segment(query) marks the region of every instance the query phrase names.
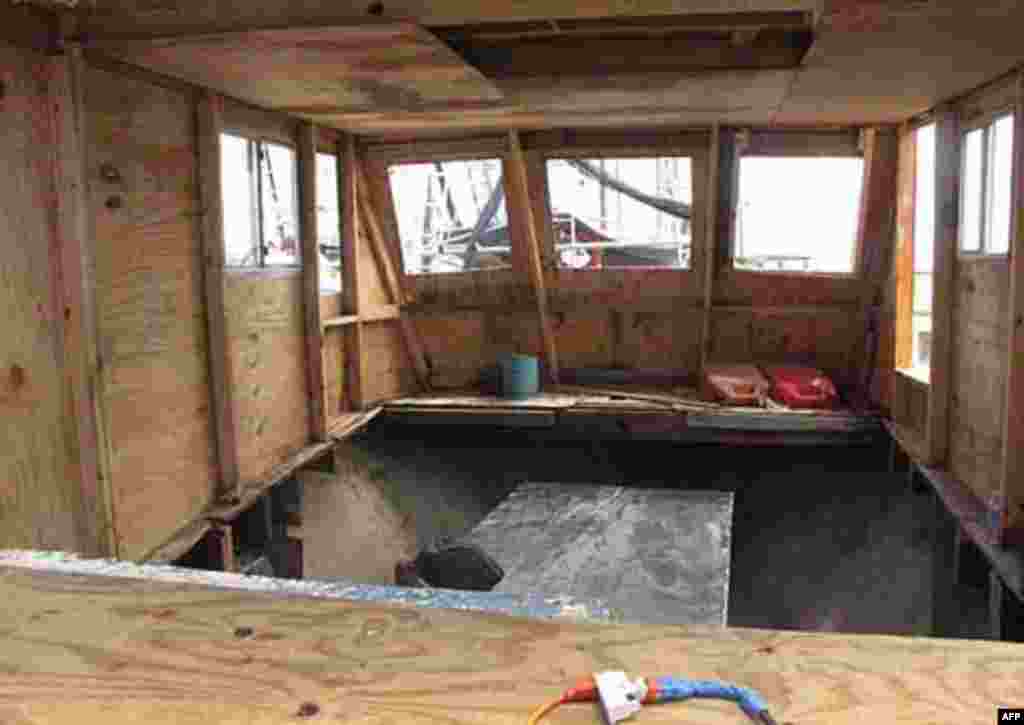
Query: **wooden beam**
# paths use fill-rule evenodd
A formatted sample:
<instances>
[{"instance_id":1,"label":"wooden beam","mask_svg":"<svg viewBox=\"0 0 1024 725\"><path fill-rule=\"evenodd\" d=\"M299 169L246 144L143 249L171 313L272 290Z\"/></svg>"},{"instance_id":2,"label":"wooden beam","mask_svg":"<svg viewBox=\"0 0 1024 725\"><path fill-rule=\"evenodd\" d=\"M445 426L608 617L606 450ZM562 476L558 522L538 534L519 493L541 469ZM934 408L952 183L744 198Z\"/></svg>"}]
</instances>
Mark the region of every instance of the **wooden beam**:
<instances>
[{"instance_id":1,"label":"wooden beam","mask_svg":"<svg viewBox=\"0 0 1024 725\"><path fill-rule=\"evenodd\" d=\"M364 191L359 198L363 222L367 225L368 237L388 292L395 306L396 315L405 347L421 390L430 390L430 371L422 343L413 323L402 313L402 306L408 302L395 261L392 256L382 230L377 211L374 207L369 191L370 187L367 174L360 168L359 185ZM369 320L366 312L361 319Z\"/></svg>"},{"instance_id":2,"label":"wooden beam","mask_svg":"<svg viewBox=\"0 0 1024 725\"><path fill-rule=\"evenodd\" d=\"M398 267L390 252L380 223L378 214L369 192L370 187L368 175L360 163L358 185L363 191L358 198L360 208L367 231L367 238L377 261L386 288L395 305L402 305L408 302L402 289Z\"/></svg>"},{"instance_id":3,"label":"wooden beam","mask_svg":"<svg viewBox=\"0 0 1024 725\"><path fill-rule=\"evenodd\" d=\"M116 556L118 552L111 489L111 460L104 413L103 365L98 346L98 320L96 302L95 259L88 218L84 93L85 67L81 48L71 43L62 54L51 59L50 91L54 118L55 147L56 221L54 228L57 268L52 278L58 300L56 319L62 320L63 371L65 375L66 425L72 428L68 435L77 458L78 496L75 515L76 535L83 554Z\"/></svg>"},{"instance_id":4,"label":"wooden beam","mask_svg":"<svg viewBox=\"0 0 1024 725\"><path fill-rule=\"evenodd\" d=\"M879 356L884 334L887 341L890 334L882 329L880 309L885 297L885 286L888 281L895 232L896 206L898 195L897 173L899 158L898 139L893 129L872 127L864 130L864 167L859 218L855 248L855 269L859 274L861 287L858 306L859 329L863 330L861 341L853 346L848 361L847 380L863 392L865 402L869 399L875 376L879 368ZM880 366L887 371L891 369L887 361Z\"/></svg>"},{"instance_id":5,"label":"wooden beam","mask_svg":"<svg viewBox=\"0 0 1024 725\"><path fill-rule=\"evenodd\" d=\"M204 538L213 526L207 519L203 518L196 520L177 532L165 543L143 556L139 560L149 563L171 563L179 559L190 551L198 542Z\"/></svg>"},{"instance_id":6,"label":"wooden beam","mask_svg":"<svg viewBox=\"0 0 1024 725\"><path fill-rule=\"evenodd\" d=\"M854 273L863 273L867 264L865 258L866 246L865 237L869 233L869 217L872 202L873 178L877 174L875 161L877 129L873 127L862 129L863 162L862 183L854 252ZM863 280L866 285L868 280Z\"/></svg>"},{"instance_id":7,"label":"wooden beam","mask_svg":"<svg viewBox=\"0 0 1024 725\"><path fill-rule=\"evenodd\" d=\"M240 492L238 497L230 501L212 506L204 513L204 517L214 522L231 522L276 486L292 476L299 470L326 455L333 449L334 443L330 441L317 443L306 447L275 467L266 475L257 481L250 483Z\"/></svg>"},{"instance_id":8,"label":"wooden beam","mask_svg":"<svg viewBox=\"0 0 1024 725\"><path fill-rule=\"evenodd\" d=\"M206 313L211 397L216 449L219 468L221 493L227 496L236 495L240 484L232 379L228 345L225 294L225 257L224 250L220 135L222 131L223 98L213 92L203 91L198 102L198 140L199 176L202 213L201 228L203 259L204 302Z\"/></svg>"},{"instance_id":9,"label":"wooden beam","mask_svg":"<svg viewBox=\"0 0 1024 725\"><path fill-rule=\"evenodd\" d=\"M952 348L952 318L954 291L954 268L958 243L960 146L960 133L958 115L952 107L946 107L937 113L936 134L935 238L934 249L930 394L927 433L928 464L942 467L946 462L949 440L949 415L953 361Z\"/></svg>"},{"instance_id":10,"label":"wooden beam","mask_svg":"<svg viewBox=\"0 0 1024 725\"><path fill-rule=\"evenodd\" d=\"M341 198L342 298L343 314L357 317L357 322L346 327L344 335L347 373L345 377L348 393L349 409L360 410L365 405L364 388L364 377L366 370L362 323L359 319L362 311L360 290L361 278L358 261L361 238L357 195L362 191L358 184L358 167L354 137L346 133L342 141L343 147L339 149L339 193Z\"/></svg>"},{"instance_id":11,"label":"wooden beam","mask_svg":"<svg viewBox=\"0 0 1024 725\"><path fill-rule=\"evenodd\" d=\"M378 305L373 307L364 308L359 319L363 322L377 322L399 320L402 318L402 308L397 305Z\"/></svg>"},{"instance_id":12,"label":"wooden beam","mask_svg":"<svg viewBox=\"0 0 1024 725\"><path fill-rule=\"evenodd\" d=\"M1018 79L1014 134L1012 238L1010 254L1010 279L1008 359L1003 448L1003 468L1001 474L1000 490L1005 498L1007 515L1004 523L1007 530L1024 528L1024 72Z\"/></svg>"},{"instance_id":13,"label":"wooden beam","mask_svg":"<svg viewBox=\"0 0 1024 725\"><path fill-rule=\"evenodd\" d=\"M505 160L506 198L508 213L519 215L526 252L527 271L536 302L548 380L553 384L559 384L559 367L556 343L549 313L545 275L538 238L538 232L532 211L525 158L518 131L509 131L509 153Z\"/></svg>"},{"instance_id":14,"label":"wooden beam","mask_svg":"<svg viewBox=\"0 0 1024 725\"><path fill-rule=\"evenodd\" d=\"M707 165L707 196L705 202L705 216L706 220L704 237L700 259L702 267L699 271L701 275L703 306L700 345L700 373L702 377L707 365L710 352L712 311L717 232L718 228L721 142L721 129L719 124L713 124L709 144L709 153Z\"/></svg>"},{"instance_id":15,"label":"wooden beam","mask_svg":"<svg viewBox=\"0 0 1024 725\"><path fill-rule=\"evenodd\" d=\"M355 315L343 315L335 317L323 319L321 323L324 330L328 329L350 325L359 322L360 318Z\"/></svg>"},{"instance_id":16,"label":"wooden beam","mask_svg":"<svg viewBox=\"0 0 1024 725\"><path fill-rule=\"evenodd\" d=\"M383 407L378 406L370 409L364 412L346 415L333 422L330 431L331 438L336 441L340 441L348 438L364 428L383 412Z\"/></svg>"},{"instance_id":17,"label":"wooden beam","mask_svg":"<svg viewBox=\"0 0 1024 725\"><path fill-rule=\"evenodd\" d=\"M894 367L898 369L910 367L913 363L913 338L912 334L913 306L915 211L917 154L916 131L906 127L901 133L899 149L897 232L896 247L894 251Z\"/></svg>"},{"instance_id":18,"label":"wooden beam","mask_svg":"<svg viewBox=\"0 0 1024 725\"><path fill-rule=\"evenodd\" d=\"M238 572L238 563L234 550L234 534L230 524L214 523L210 527L206 537L209 546L208 555L208 560L221 571L228 572Z\"/></svg>"},{"instance_id":19,"label":"wooden beam","mask_svg":"<svg viewBox=\"0 0 1024 725\"><path fill-rule=\"evenodd\" d=\"M309 402L310 430L314 442L327 440L326 407L323 362L323 329L321 324L319 298L320 294L318 234L316 202L317 191L316 186L317 129L311 122L301 122L298 133L299 155L300 230L302 245L303 299L305 327L306 367Z\"/></svg>"},{"instance_id":20,"label":"wooden beam","mask_svg":"<svg viewBox=\"0 0 1024 725\"><path fill-rule=\"evenodd\" d=\"M734 245L735 221L738 190L740 156L737 143L737 133L735 129L722 129L719 135L718 189L716 194L714 246L713 273L714 278L720 277L723 271L731 268Z\"/></svg>"}]
</instances>

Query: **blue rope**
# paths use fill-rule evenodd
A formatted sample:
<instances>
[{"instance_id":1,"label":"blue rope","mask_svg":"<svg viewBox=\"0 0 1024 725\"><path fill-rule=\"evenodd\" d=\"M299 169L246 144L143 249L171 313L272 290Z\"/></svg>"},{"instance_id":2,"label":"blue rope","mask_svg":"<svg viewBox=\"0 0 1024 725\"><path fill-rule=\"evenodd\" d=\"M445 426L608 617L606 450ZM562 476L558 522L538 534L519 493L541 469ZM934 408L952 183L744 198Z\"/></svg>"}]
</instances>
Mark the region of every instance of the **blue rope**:
<instances>
[{"instance_id":1,"label":"blue rope","mask_svg":"<svg viewBox=\"0 0 1024 725\"><path fill-rule=\"evenodd\" d=\"M764 700L754 690L721 682L683 679L671 677L655 677L657 692L656 701L660 703L686 700L694 698L720 699L734 702L752 719L759 720L769 709Z\"/></svg>"}]
</instances>

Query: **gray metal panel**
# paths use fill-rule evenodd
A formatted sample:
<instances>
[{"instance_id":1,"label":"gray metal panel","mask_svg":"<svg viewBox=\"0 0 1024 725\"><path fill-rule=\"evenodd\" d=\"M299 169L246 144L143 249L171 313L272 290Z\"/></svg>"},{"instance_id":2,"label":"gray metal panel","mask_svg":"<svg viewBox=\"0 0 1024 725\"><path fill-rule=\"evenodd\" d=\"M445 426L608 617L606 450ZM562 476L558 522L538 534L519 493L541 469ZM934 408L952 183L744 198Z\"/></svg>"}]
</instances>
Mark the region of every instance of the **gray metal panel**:
<instances>
[{"instance_id":1,"label":"gray metal panel","mask_svg":"<svg viewBox=\"0 0 1024 725\"><path fill-rule=\"evenodd\" d=\"M643 489L609 486L527 483L519 487L465 538L493 556L505 570L505 577L494 591L521 595L529 593L562 594L604 601L627 622L722 625L726 624L729 583L733 494L725 492Z\"/></svg>"}]
</instances>

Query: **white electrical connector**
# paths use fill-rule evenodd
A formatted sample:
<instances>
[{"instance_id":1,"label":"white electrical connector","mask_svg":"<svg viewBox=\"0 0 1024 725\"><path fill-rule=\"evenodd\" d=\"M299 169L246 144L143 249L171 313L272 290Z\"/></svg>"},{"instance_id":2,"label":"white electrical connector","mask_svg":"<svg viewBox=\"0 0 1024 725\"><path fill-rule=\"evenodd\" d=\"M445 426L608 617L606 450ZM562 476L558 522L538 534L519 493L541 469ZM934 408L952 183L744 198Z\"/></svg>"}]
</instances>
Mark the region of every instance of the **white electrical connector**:
<instances>
[{"instance_id":1,"label":"white electrical connector","mask_svg":"<svg viewBox=\"0 0 1024 725\"><path fill-rule=\"evenodd\" d=\"M624 672L618 671L597 673L594 676L602 708L608 725L614 725L630 717L641 709L643 700L647 692L647 687L644 679L630 680Z\"/></svg>"}]
</instances>

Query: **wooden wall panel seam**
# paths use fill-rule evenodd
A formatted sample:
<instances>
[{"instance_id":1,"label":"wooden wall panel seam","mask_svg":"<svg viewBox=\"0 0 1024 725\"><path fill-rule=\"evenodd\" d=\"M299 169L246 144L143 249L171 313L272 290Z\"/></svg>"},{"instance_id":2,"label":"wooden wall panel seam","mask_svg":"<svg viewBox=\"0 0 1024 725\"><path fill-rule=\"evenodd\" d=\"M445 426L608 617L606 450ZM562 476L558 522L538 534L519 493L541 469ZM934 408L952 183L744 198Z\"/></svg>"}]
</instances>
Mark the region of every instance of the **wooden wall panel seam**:
<instances>
[{"instance_id":1,"label":"wooden wall panel seam","mask_svg":"<svg viewBox=\"0 0 1024 725\"><path fill-rule=\"evenodd\" d=\"M82 553L118 555L118 540L113 508L110 444L105 424L104 405L104 372L98 344L98 315L96 302L95 255L87 214L87 159L84 98L84 63L81 48L75 44L67 44L64 54L51 59L50 90L54 112L56 170L56 236L60 251L59 290L64 333L63 366L73 400L75 416L63 424L73 427L77 437L80 508L75 514L84 537Z\"/></svg>"},{"instance_id":2,"label":"wooden wall panel seam","mask_svg":"<svg viewBox=\"0 0 1024 725\"><path fill-rule=\"evenodd\" d=\"M223 127L222 117L223 99L215 93L203 91L198 102L198 155L202 217L203 280L208 342L211 399L213 403L213 417L221 493L236 496L241 485L232 378L227 335L227 312L225 300L225 253L224 248L220 137Z\"/></svg>"}]
</instances>

